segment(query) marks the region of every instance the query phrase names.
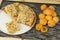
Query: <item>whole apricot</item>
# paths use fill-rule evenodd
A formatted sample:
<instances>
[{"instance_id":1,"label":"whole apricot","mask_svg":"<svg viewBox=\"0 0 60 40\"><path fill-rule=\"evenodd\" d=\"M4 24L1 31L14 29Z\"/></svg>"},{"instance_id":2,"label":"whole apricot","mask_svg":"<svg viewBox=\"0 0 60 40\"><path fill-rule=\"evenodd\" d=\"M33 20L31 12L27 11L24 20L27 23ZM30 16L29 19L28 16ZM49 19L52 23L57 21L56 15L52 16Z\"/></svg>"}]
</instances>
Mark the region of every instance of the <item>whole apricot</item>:
<instances>
[{"instance_id":1,"label":"whole apricot","mask_svg":"<svg viewBox=\"0 0 60 40\"><path fill-rule=\"evenodd\" d=\"M43 10L45 10L47 7L47 5L41 5L40 9Z\"/></svg>"},{"instance_id":2,"label":"whole apricot","mask_svg":"<svg viewBox=\"0 0 60 40\"><path fill-rule=\"evenodd\" d=\"M52 15L53 11L48 8L42 12L47 15Z\"/></svg>"},{"instance_id":3,"label":"whole apricot","mask_svg":"<svg viewBox=\"0 0 60 40\"><path fill-rule=\"evenodd\" d=\"M39 19L44 19L45 18L45 14L41 13L39 15Z\"/></svg>"},{"instance_id":4,"label":"whole apricot","mask_svg":"<svg viewBox=\"0 0 60 40\"><path fill-rule=\"evenodd\" d=\"M53 17L53 21L56 23L60 22L59 21L59 17Z\"/></svg>"},{"instance_id":5,"label":"whole apricot","mask_svg":"<svg viewBox=\"0 0 60 40\"><path fill-rule=\"evenodd\" d=\"M36 30L39 30L37 31L41 30L42 24L36 24Z\"/></svg>"},{"instance_id":6,"label":"whole apricot","mask_svg":"<svg viewBox=\"0 0 60 40\"><path fill-rule=\"evenodd\" d=\"M52 20L52 16L46 16L47 21L48 20Z\"/></svg>"},{"instance_id":7,"label":"whole apricot","mask_svg":"<svg viewBox=\"0 0 60 40\"><path fill-rule=\"evenodd\" d=\"M54 11L52 14L53 17L56 17L57 15L56 11L55 13Z\"/></svg>"},{"instance_id":8,"label":"whole apricot","mask_svg":"<svg viewBox=\"0 0 60 40\"><path fill-rule=\"evenodd\" d=\"M54 6L50 5L49 7L52 11L56 11L55 10Z\"/></svg>"},{"instance_id":9,"label":"whole apricot","mask_svg":"<svg viewBox=\"0 0 60 40\"><path fill-rule=\"evenodd\" d=\"M47 24L47 20L45 19L40 19L40 23L43 25L46 25Z\"/></svg>"},{"instance_id":10,"label":"whole apricot","mask_svg":"<svg viewBox=\"0 0 60 40\"><path fill-rule=\"evenodd\" d=\"M46 27L42 27L41 30L41 32L48 32L48 28Z\"/></svg>"},{"instance_id":11,"label":"whole apricot","mask_svg":"<svg viewBox=\"0 0 60 40\"><path fill-rule=\"evenodd\" d=\"M50 27L54 27L55 26L55 22L53 20L49 20L48 23L49 28Z\"/></svg>"}]
</instances>

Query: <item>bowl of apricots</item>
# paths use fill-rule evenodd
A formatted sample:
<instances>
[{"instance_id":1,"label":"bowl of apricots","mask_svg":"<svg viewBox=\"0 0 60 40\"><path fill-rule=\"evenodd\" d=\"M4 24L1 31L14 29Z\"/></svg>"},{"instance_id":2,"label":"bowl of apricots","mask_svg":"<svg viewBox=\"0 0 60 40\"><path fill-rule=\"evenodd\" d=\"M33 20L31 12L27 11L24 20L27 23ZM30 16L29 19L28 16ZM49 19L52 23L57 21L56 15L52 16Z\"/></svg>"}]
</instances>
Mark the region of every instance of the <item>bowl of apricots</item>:
<instances>
[{"instance_id":1,"label":"bowl of apricots","mask_svg":"<svg viewBox=\"0 0 60 40\"><path fill-rule=\"evenodd\" d=\"M42 10L41 14L40 12L38 16L39 18L39 22L40 23L36 24L36 30L43 32L48 32L49 27L50 28L54 28L59 21L59 17L57 16L57 12L55 11L55 7L51 5L49 6L48 6L44 4L40 6L41 11ZM47 25L47 26L46 27L46 25Z\"/></svg>"}]
</instances>

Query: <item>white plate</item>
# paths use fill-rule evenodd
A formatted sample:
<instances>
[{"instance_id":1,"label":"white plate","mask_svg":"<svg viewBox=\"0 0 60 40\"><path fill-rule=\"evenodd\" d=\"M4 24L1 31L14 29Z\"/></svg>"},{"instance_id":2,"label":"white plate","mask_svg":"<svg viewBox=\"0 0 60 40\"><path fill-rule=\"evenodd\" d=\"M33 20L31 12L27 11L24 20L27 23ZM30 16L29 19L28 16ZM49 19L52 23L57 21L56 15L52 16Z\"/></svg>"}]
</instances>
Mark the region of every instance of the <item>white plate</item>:
<instances>
[{"instance_id":1,"label":"white plate","mask_svg":"<svg viewBox=\"0 0 60 40\"><path fill-rule=\"evenodd\" d=\"M17 35L22 34L28 31L34 26L35 22L33 23L32 27L26 26L28 25L20 24L19 25L20 29L21 30L13 34L10 34L7 30L5 23L7 22L11 22L12 20L4 11L0 10L0 30L5 33L11 35Z\"/></svg>"}]
</instances>

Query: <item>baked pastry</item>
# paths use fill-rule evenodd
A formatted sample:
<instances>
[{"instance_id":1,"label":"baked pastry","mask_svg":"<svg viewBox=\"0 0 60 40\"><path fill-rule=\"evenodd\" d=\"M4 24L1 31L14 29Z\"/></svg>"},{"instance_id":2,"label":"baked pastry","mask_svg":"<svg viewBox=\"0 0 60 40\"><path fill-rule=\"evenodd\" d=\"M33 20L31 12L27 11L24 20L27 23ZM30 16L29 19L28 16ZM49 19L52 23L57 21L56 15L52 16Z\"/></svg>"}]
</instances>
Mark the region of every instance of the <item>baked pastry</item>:
<instances>
[{"instance_id":1,"label":"baked pastry","mask_svg":"<svg viewBox=\"0 0 60 40\"><path fill-rule=\"evenodd\" d=\"M26 5L19 3L14 3L9 5L8 5L4 7L3 7L2 11L3 10L12 18L12 22L13 21L24 24L30 26L32 26L33 22L34 24L35 15L34 11L29 7Z\"/></svg>"},{"instance_id":2,"label":"baked pastry","mask_svg":"<svg viewBox=\"0 0 60 40\"><path fill-rule=\"evenodd\" d=\"M6 23L7 29L9 33L14 33L20 30L19 26L17 22L13 22L13 21L9 23Z\"/></svg>"},{"instance_id":3,"label":"baked pastry","mask_svg":"<svg viewBox=\"0 0 60 40\"><path fill-rule=\"evenodd\" d=\"M18 22L22 23L23 24L27 24L25 25L31 26L32 25L35 18L35 15L33 10L27 6L22 4L20 5L19 6L19 10L21 10L19 13L17 18Z\"/></svg>"},{"instance_id":4,"label":"baked pastry","mask_svg":"<svg viewBox=\"0 0 60 40\"><path fill-rule=\"evenodd\" d=\"M10 17L16 17L18 14L17 8L18 10L17 6L20 4L18 3L15 3L8 5L2 8Z\"/></svg>"}]
</instances>

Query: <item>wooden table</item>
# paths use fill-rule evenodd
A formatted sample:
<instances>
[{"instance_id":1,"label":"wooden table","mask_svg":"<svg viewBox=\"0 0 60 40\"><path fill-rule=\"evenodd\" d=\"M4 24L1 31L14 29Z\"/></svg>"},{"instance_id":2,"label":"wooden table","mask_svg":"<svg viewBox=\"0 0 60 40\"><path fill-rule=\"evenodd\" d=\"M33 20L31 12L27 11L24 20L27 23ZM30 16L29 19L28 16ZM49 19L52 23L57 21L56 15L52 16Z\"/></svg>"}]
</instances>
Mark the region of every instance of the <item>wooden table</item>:
<instances>
[{"instance_id":1,"label":"wooden table","mask_svg":"<svg viewBox=\"0 0 60 40\"><path fill-rule=\"evenodd\" d=\"M60 0L6 0L9 1L16 1L27 2L39 3L44 3L55 4L60 4Z\"/></svg>"}]
</instances>

